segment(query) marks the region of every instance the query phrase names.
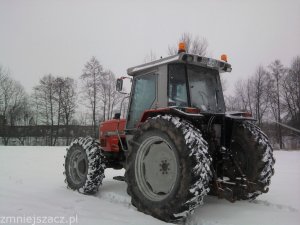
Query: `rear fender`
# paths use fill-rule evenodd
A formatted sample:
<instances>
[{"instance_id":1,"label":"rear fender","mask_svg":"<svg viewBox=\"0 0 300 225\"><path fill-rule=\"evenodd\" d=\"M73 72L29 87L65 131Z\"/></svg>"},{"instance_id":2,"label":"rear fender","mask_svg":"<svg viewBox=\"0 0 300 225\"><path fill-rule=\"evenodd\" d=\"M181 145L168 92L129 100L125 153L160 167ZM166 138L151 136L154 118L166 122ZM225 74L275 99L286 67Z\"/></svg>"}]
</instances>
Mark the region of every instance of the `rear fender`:
<instances>
[{"instance_id":1,"label":"rear fender","mask_svg":"<svg viewBox=\"0 0 300 225\"><path fill-rule=\"evenodd\" d=\"M233 111L235 112L227 112L225 113L225 117L231 119L240 121L245 120L249 120L256 121L256 120L252 115L251 113L247 112Z\"/></svg>"},{"instance_id":2,"label":"rear fender","mask_svg":"<svg viewBox=\"0 0 300 225\"><path fill-rule=\"evenodd\" d=\"M196 119L194 118L199 118L203 117L203 115L199 113L190 113L186 112L182 109L181 109L174 107L170 107L166 108L160 108L147 110L144 112L138 125L138 127L143 123L150 117L154 117L158 115L162 115L169 114L175 116L177 116L181 118L185 118L187 120Z\"/></svg>"},{"instance_id":3,"label":"rear fender","mask_svg":"<svg viewBox=\"0 0 300 225\"><path fill-rule=\"evenodd\" d=\"M253 116L252 118L252 114L247 112L240 112L236 111L238 112L226 112L225 115L225 127L223 131L224 133L225 131L225 146L228 148L230 148L232 140L232 136L235 131L237 124L242 122L245 121L256 121L256 120Z\"/></svg>"}]
</instances>

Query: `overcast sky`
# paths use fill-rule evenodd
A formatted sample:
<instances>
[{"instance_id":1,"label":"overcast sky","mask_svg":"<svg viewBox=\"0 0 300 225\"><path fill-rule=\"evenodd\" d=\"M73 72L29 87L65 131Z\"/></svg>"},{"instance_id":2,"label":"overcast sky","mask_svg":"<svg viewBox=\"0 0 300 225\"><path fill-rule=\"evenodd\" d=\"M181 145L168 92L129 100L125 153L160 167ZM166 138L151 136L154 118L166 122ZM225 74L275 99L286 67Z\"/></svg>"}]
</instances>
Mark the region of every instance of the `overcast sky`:
<instances>
[{"instance_id":1,"label":"overcast sky","mask_svg":"<svg viewBox=\"0 0 300 225\"><path fill-rule=\"evenodd\" d=\"M187 32L207 38L209 45L209 55L218 59L222 53L226 53L233 68L232 73L227 74L228 92L233 91L233 83L240 78L244 78L253 74L258 65L267 65L278 57L285 65L289 65L294 56L300 55L300 0L253 0L245 1L239 0L153 1L121 1L114 0L106 1L54 1L30 0L26 1L0 0L0 65L10 69L12 77L20 81L29 92L43 75L50 73L56 76L70 76L76 79L80 76L84 65L92 56L96 57L105 68L110 69L118 76L126 75L126 68L143 63L145 57L151 50L158 56L166 56L168 47L176 43L183 32Z\"/></svg>"}]
</instances>

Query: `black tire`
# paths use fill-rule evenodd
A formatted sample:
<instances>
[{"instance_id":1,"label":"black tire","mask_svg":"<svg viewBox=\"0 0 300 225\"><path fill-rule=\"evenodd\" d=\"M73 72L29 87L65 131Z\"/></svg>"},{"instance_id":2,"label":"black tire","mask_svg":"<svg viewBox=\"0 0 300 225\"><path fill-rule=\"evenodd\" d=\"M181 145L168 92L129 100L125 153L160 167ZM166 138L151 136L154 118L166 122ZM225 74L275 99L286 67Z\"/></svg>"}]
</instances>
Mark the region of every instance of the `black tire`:
<instances>
[{"instance_id":1,"label":"black tire","mask_svg":"<svg viewBox=\"0 0 300 225\"><path fill-rule=\"evenodd\" d=\"M67 148L67 152L65 158L65 162L64 166L65 170L65 181L68 187L81 193L86 194L93 194L97 192L99 187L102 183L104 176L105 164L104 166L103 159L104 157L101 151L99 142L90 137L86 137L84 138L80 137L72 141L69 148Z\"/></svg>"},{"instance_id":2,"label":"black tire","mask_svg":"<svg viewBox=\"0 0 300 225\"><path fill-rule=\"evenodd\" d=\"M248 180L256 184L257 185L250 185L250 190L237 192L235 197L242 200L255 199L259 195L268 191L268 188L271 182L271 178L274 173L274 166L275 160L273 156L273 150L266 135L262 132L260 128L253 124L247 121L241 122L243 123L238 123L234 131L232 139L232 149L233 155L243 172L246 176Z\"/></svg>"},{"instance_id":3,"label":"black tire","mask_svg":"<svg viewBox=\"0 0 300 225\"><path fill-rule=\"evenodd\" d=\"M126 173L125 178L128 185L127 192L132 198L132 204L140 211L167 222L179 222L184 220L188 215L192 213L197 206L203 203L203 198L209 191L209 182L212 176L210 166L212 160L208 152L208 147L207 143L203 138L200 131L187 121L168 115L150 118L138 129L131 142L132 148L128 151L126 167ZM152 198L151 188L149 188L150 194L144 190L143 183L147 173L146 157L151 154L150 152L156 143L150 146L145 154L143 169L144 177L140 178L139 168L140 162L139 157L144 148L145 144L157 137L167 144L170 149L170 154L174 156L177 168L173 186L167 194L155 193ZM163 161L159 164L154 159L153 164L159 165L160 171L164 171L162 163L164 162L162 154L166 154L159 147L158 150L161 154L153 154ZM158 168L153 168L153 170L158 170ZM151 186L150 182L146 185ZM162 143L158 142L159 146Z\"/></svg>"}]
</instances>

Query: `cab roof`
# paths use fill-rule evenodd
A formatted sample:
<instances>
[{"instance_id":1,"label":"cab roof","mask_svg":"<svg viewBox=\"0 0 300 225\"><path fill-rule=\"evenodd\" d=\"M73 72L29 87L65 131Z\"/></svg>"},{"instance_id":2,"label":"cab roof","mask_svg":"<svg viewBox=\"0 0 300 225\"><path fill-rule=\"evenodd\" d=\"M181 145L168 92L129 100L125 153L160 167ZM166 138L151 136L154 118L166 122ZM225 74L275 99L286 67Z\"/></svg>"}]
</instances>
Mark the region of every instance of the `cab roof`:
<instances>
[{"instance_id":1,"label":"cab roof","mask_svg":"<svg viewBox=\"0 0 300 225\"><path fill-rule=\"evenodd\" d=\"M155 67L170 63L186 63L188 64L201 66L218 70L220 73L227 72L231 72L232 70L231 64L228 63L222 60L218 60L198 55L186 53L183 52L176 55L171 56L167 57L137 66L128 68L127 72L129 76L133 76L141 73L142 71Z\"/></svg>"}]
</instances>

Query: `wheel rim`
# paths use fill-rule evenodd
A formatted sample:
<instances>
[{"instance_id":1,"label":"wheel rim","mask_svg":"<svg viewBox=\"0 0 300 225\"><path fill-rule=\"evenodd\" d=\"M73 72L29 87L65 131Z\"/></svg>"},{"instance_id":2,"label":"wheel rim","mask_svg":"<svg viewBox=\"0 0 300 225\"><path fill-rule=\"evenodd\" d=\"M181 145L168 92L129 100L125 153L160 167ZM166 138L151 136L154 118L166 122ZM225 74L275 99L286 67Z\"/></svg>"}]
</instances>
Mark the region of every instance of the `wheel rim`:
<instances>
[{"instance_id":1,"label":"wheel rim","mask_svg":"<svg viewBox=\"0 0 300 225\"><path fill-rule=\"evenodd\" d=\"M69 171L70 177L75 184L79 184L85 181L88 170L88 162L87 157L85 153L79 149L75 149L73 153L70 158L69 167Z\"/></svg>"},{"instance_id":2,"label":"wheel rim","mask_svg":"<svg viewBox=\"0 0 300 225\"><path fill-rule=\"evenodd\" d=\"M176 156L170 145L167 141L160 137L155 136L147 139L141 144L137 152L135 164L135 173L137 184L140 190L145 197L153 201L160 201L168 197L173 189L177 179L178 172L178 168Z\"/></svg>"}]
</instances>

